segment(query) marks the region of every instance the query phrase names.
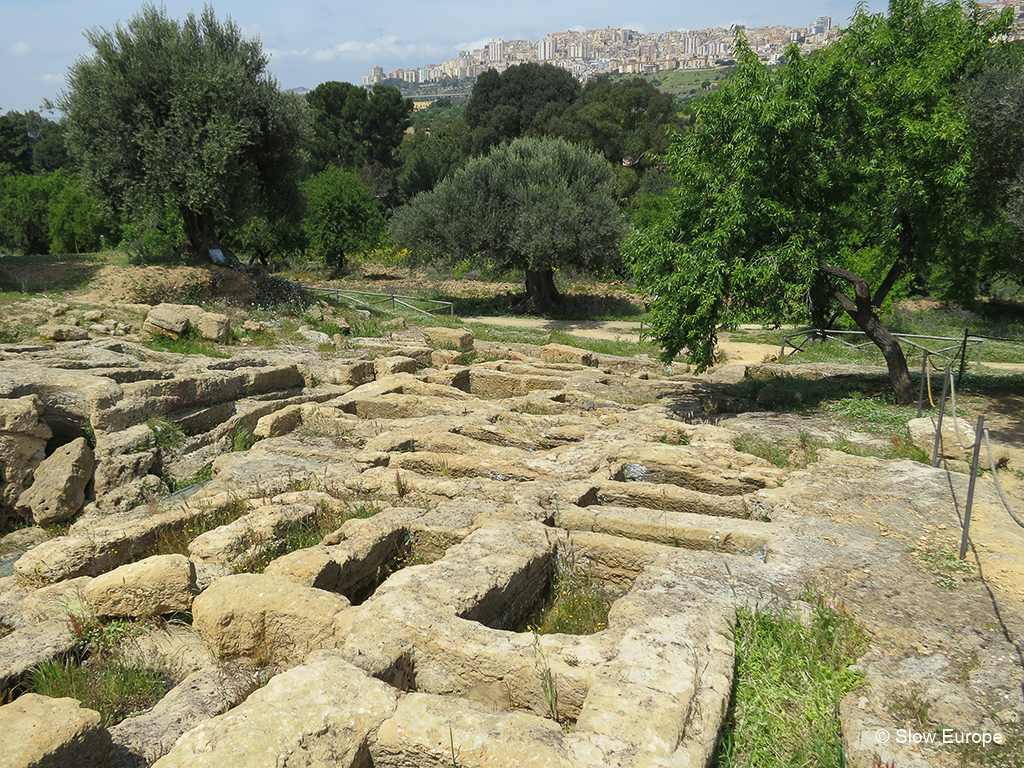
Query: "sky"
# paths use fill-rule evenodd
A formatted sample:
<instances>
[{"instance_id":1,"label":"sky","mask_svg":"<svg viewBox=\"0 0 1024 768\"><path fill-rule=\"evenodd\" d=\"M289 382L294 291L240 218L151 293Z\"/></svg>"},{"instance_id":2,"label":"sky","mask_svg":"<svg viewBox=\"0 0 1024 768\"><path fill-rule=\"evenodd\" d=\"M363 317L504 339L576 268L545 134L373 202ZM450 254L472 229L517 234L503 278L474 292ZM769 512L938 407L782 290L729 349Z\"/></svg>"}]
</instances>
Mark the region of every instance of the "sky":
<instances>
[{"instance_id":1,"label":"sky","mask_svg":"<svg viewBox=\"0 0 1024 768\"><path fill-rule=\"evenodd\" d=\"M283 88L312 88L331 79L359 84L375 65L386 69L416 67L456 57L459 50L480 48L493 38L537 41L546 34L573 29L626 28L645 33L744 24L750 27L778 24L805 26L821 15L831 16L834 24L844 26L854 11L855 0L722 0L712 3L701 0L584 0L521 0L499 4L465 0L391 0L387 3L310 0L217 0L211 3L219 19L229 15L248 38L258 37L270 59L270 70ZM76 59L91 52L83 32L97 28L111 30L141 11L143 0L0 0L0 112L38 110L45 99L54 99L63 91L65 74ZM202 13L203 3L169 0L162 3L170 17L182 20L189 12ZM884 10L885 3L869 2L869 10Z\"/></svg>"}]
</instances>

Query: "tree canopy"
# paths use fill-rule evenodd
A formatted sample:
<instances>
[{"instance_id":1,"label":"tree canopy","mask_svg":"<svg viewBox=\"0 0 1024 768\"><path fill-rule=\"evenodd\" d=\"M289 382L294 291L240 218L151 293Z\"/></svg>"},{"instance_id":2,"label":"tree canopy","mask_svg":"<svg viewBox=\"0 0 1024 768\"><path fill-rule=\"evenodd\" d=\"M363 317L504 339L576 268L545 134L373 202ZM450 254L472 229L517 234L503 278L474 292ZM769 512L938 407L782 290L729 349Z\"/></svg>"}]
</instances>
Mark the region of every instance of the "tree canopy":
<instances>
[{"instance_id":1,"label":"tree canopy","mask_svg":"<svg viewBox=\"0 0 1024 768\"><path fill-rule=\"evenodd\" d=\"M559 297L553 281L554 268L600 269L617 254L617 246L626 228L614 200L614 181L610 165L598 154L560 139L520 138L493 150L489 155L471 160L430 191L422 193L396 212L390 226L394 244L441 258L490 260L500 268L525 271L527 295L522 309L547 312Z\"/></svg>"},{"instance_id":2,"label":"tree canopy","mask_svg":"<svg viewBox=\"0 0 1024 768\"><path fill-rule=\"evenodd\" d=\"M218 230L241 222L248 216L293 202L299 143L303 128L302 106L297 97L282 92L267 70L268 60L257 40L246 40L232 20L218 21L209 5L198 18L191 12L182 23L167 17L165 9L146 4L140 13L111 31L96 29L85 32L94 52L75 61L68 74L68 88L57 101L66 118L66 141L86 183L123 223L164 216L169 209L180 211L190 251L203 256L220 245Z\"/></svg>"},{"instance_id":3,"label":"tree canopy","mask_svg":"<svg viewBox=\"0 0 1024 768\"><path fill-rule=\"evenodd\" d=\"M372 199L369 191L356 174L333 165L301 184L306 203L306 212L302 222L313 255L334 267L335 275L344 267L346 255L375 247L383 233L385 224L383 215L377 202Z\"/></svg>"},{"instance_id":4,"label":"tree canopy","mask_svg":"<svg viewBox=\"0 0 1024 768\"><path fill-rule=\"evenodd\" d=\"M548 64L525 63L509 67L500 74L495 70L487 70L477 78L464 116L471 132L473 154L485 154L491 147L524 135L542 110L553 107L561 109L569 106L580 97L581 85L567 70Z\"/></svg>"},{"instance_id":5,"label":"tree canopy","mask_svg":"<svg viewBox=\"0 0 1024 768\"><path fill-rule=\"evenodd\" d=\"M986 15L973 3L891 0L888 15L870 15L862 5L834 44L806 58L791 47L785 66L772 73L739 38L738 65L734 78L696 105L693 129L675 141L665 157L679 185L670 195L667 213L633 235L628 250L639 286L653 295L651 326L669 356L686 347L690 360L702 367L710 365L717 331L750 318L777 324L812 314L820 322L831 303L847 315L882 350L899 403L915 399L902 349L878 317L887 304L923 267L938 267L969 282L984 238L974 193L971 139L964 97L966 80L978 71L1010 18Z\"/></svg>"},{"instance_id":6,"label":"tree canopy","mask_svg":"<svg viewBox=\"0 0 1024 768\"><path fill-rule=\"evenodd\" d=\"M412 100L403 97L397 88L378 84L370 91L346 82L331 81L320 84L305 96L312 118L311 156L314 170L319 171L331 165L357 170L370 163L391 166L395 163L395 152L400 145L413 108Z\"/></svg>"}]
</instances>

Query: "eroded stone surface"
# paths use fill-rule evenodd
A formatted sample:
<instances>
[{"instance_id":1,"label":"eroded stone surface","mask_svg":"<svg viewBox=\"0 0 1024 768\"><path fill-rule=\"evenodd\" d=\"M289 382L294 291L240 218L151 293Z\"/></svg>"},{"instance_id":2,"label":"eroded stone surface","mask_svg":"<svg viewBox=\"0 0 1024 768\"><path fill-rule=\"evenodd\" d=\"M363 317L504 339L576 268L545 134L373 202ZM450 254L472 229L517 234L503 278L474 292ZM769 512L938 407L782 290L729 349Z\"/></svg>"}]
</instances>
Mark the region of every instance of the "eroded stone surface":
<instances>
[{"instance_id":1,"label":"eroded stone surface","mask_svg":"<svg viewBox=\"0 0 1024 768\"><path fill-rule=\"evenodd\" d=\"M190 534L189 559L196 570L194 628L138 640L131 652L148 659L188 658L171 675L199 674L198 702L190 708L188 685L124 728L115 753L127 761L158 756L185 729L195 726L158 765L198 765L267 760L392 765L451 764L453 743L458 765L704 765L710 757L730 692L733 658L729 636L736 605L797 596L811 584L854 611L874 639L863 660L868 685L843 702L843 731L851 761L952 766L953 753L873 748L874 729L895 726L891 702L914 683L943 723L994 727L1024 709L1012 638L1024 631L1020 602L961 575L949 591L925 555L954 549L958 521L949 490L962 500L967 479L912 463L865 459L822 449L808 469L780 468L735 448L737 436L751 434L794 445L802 434L828 444L840 436L828 420L755 412L712 425L692 421L704 411L741 404L730 391L651 360L476 342L476 351L508 358L461 366L461 351L417 346L418 332L394 327L392 339L345 339L334 358L289 350L239 354L196 371L195 364L161 352L140 365L129 342L20 353L0 376L0 394L30 398L32 430L84 419L97 429L96 496L66 535L47 541L27 538L13 576L0 585L0 665L7 686L33 664L70 649L64 601L110 591L103 585L133 571L174 532L195 530L223 507L245 515L202 535ZM523 626L558 557L585 563L615 599L608 626L589 636L535 635ZM236 656L290 668L245 703L211 720L214 709L235 704L216 680L214 659ZM132 489L160 485L167 466L198 467L212 461L212 477L187 498L129 506ZM344 522L313 545L282 554L287 532L329 511L376 515ZM164 413L189 433L179 455L157 446L145 418ZM779 377L782 367L744 365L718 371L720 380ZM983 523L995 515L993 488L980 482L975 513ZM232 573L266 552L281 553L262 574ZM416 536L437 540L429 560L409 560ZM240 429L263 439L234 453ZM45 378L47 361L80 369ZM543 685L546 669L556 684L555 711ZM872 435L841 435L853 445L872 446ZM852 375L854 370L817 368L810 375ZM465 342L437 337L431 343L454 348Z\"/></svg>"},{"instance_id":2,"label":"eroded stone surface","mask_svg":"<svg viewBox=\"0 0 1024 768\"><path fill-rule=\"evenodd\" d=\"M100 724L100 713L82 707L77 700L69 698L54 699L29 692L13 702L0 707L0 731L5 735L0 741L0 765L11 768L65 768L72 765L84 768L105 768L110 765L110 735Z\"/></svg>"}]
</instances>

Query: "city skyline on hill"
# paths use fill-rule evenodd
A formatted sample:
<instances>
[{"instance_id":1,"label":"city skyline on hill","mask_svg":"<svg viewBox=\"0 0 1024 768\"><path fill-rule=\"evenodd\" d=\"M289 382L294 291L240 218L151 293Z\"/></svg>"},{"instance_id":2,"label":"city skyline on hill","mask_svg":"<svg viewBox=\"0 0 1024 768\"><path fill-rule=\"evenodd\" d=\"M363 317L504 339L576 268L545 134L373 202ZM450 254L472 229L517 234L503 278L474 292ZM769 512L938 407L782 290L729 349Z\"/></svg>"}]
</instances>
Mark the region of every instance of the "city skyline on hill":
<instances>
[{"instance_id":1,"label":"city skyline on hill","mask_svg":"<svg viewBox=\"0 0 1024 768\"><path fill-rule=\"evenodd\" d=\"M387 18L371 7L354 5L331 7L317 0L297 0L286 8L261 0L223 0L212 4L218 18L232 17L246 37L258 37L270 59L269 69L284 89L310 88L327 81L338 80L360 84L373 66L408 69L459 58L459 52L485 47L492 39L538 41L559 32L615 28L646 34L720 27L741 23L749 27L779 25L802 27L825 15L837 26L845 25L854 10L855 0L790 0L769 4L745 0L730 0L716 4L657 0L629 6L604 0L581 2L523 0L514 6L497 8L456 0L430 6L401 0L389 4ZM0 112L38 110L44 99L54 100L63 89L66 70L80 56L92 54L83 32L97 28L111 30L140 12L143 4L137 0L100 0L85 5L68 0L3 0L3 22L0 26ZM166 0L162 4L171 18L182 19L190 12L201 13L203 5L185 0ZM868 4L871 11L883 11L887 4L876 1Z\"/></svg>"}]
</instances>

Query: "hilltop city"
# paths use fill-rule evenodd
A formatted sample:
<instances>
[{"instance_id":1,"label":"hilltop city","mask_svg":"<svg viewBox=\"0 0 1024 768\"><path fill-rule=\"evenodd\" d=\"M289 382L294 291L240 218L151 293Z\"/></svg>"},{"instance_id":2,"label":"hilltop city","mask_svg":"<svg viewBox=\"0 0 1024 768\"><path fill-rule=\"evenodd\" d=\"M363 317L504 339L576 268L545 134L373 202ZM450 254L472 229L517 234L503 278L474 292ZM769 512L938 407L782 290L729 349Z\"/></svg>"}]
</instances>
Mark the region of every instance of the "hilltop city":
<instances>
[{"instance_id":1,"label":"hilltop city","mask_svg":"<svg viewBox=\"0 0 1024 768\"><path fill-rule=\"evenodd\" d=\"M658 33L642 33L627 29L610 28L582 31L571 30L549 34L539 41L493 39L485 48L460 51L457 58L416 68L399 68L388 71L376 65L361 83L367 88L380 83L399 81L410 84L438 82L450 78L474 78L490 68L499 71L526 62L543 62L567 69L582 82L603 74L654 74L665 70L714 68L728 62L734 57L734 42L737 29L735 25L696 30L675 30ZM830 16L820 16L804 27L780 25L744 29L744 35L760 59L770 65L779 64L790 44L796 44L804 54L826 46L839 33ZM1013 9L1017 20L1018 40L1024 27L1024 0L1016 2L979 2L983 9L998 12L1008 7Z\"/></svg>"}]
</instances>

